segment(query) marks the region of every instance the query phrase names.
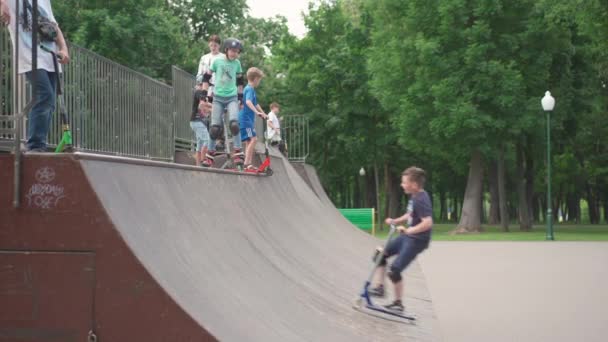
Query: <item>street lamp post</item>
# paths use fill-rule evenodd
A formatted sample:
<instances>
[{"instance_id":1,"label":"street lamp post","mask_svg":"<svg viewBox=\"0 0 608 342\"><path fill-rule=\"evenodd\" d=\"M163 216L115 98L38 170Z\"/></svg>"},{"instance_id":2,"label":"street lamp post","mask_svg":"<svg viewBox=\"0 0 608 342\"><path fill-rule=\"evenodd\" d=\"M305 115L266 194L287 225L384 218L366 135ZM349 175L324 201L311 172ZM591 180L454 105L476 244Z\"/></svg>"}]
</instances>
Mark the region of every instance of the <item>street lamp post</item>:
<instances>
[{"instance_id":1,"label":"street lamp post","mask_svg":"<svg viewBox=\"0 0 608 342\"><path fill-rule=\"evenodd\" d=\"M552 201L551 190L551 157L550 122L550 114L553 110L555 105L555 99L551 95L550 91L546 91L545 95L542 99L541 102L543 109L546 113L547 127L546 126L547 132L547 197L546 236L546 240L554 240L553 227Z\"/></svg>"}]
</instances>

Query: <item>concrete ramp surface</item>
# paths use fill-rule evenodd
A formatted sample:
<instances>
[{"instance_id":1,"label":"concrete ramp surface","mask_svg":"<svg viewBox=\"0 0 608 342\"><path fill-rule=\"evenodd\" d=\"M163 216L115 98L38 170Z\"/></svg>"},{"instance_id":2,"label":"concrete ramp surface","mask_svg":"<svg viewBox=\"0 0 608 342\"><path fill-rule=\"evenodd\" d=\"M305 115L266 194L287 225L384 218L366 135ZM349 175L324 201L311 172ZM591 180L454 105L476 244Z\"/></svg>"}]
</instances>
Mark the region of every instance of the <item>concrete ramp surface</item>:
<instances>
[{"instance_id":1,"label":"concrete ramp surface","mask_svg":"<svg viewBox=\"0 0 608 342\"><path fill-rule=\"evenodd\" d=\"M420 318L415 325L394 323L353 311L351 307L370 269L370 255L378 241L350 225L335 209L320 201L289 164L283 158L273 157L274 176L268 177L204 172L191 167L169 167L156 163L126 162L121 159L87 155L56 157L28 156L25 165L33 169L25 174L33 174L43 166L61 174L63 162L73 169L71 177L80 177L83 184L78 190L65 189L65 197L74 203L91 191L96 199L88 201L108 217L107 223L119 236L128 251L121 253L122 259L112 262L136 264L144 269L137 286L154 288L164 300L162 307L152 305L157 299L150 295L129 301L130 306L121 306L123 316L137 326L138 316L128 315L129 311L143 312L148 329L136 332L142 341L166 341L176 337L164 323L189 321L188 328L181 329L179 341L221 340L229 341L438 341L438 327L424 278L417 264L413 265L406 275L406 307ZM95 253L98 272L95 300L105 296L105 302L120 305L119 297L138 296L137 291L114 293L115 289L136 287L135 280L121 277L119 273L112 275L111 250L90 236L90 244L78 248ZM112 324L110 311L94 313L93 331L112 331L112 341L129 341ZM33 249L71 249L70 242L61 243L40 241L26 246ZM22 233L19 237L0 242L0 249L16 249L15 244L23 247L27 234ZM8 210L13 224L7 224L7 231L17 230L22 214ZM0 164L1 169L12 167L12 162L6 158ZM26 176L24 188L28 188L35 177ZM49 224L41 219L30 221L36 225ZM98 216L94 208L78 208ZM55 232L55 239L63 239L60 229ZM45 209L29 208L30 215Z\"/></svg>"}]
</instances>

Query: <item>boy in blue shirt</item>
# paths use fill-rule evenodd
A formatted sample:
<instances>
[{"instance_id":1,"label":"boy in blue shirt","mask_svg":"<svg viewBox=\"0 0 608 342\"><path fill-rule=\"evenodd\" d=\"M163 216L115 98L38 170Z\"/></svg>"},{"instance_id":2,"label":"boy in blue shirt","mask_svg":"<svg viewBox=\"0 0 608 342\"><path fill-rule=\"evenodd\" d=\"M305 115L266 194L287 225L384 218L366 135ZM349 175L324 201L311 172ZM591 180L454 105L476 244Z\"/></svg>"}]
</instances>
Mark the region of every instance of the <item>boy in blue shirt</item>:
<instances>
[{"instance_id":1,"label":"boy in blue shirt","mask_svg":"<svg viewBox=\"0 0 608 342\"><path fill-rule=\"evenodd\" d=\"M249 84L244 88L243 95L244 106L239 115L239 121L241 140L246 143L245 152L245 159L244 164L246 169L251 169L255 167L252 164L253 155L255 152L255 147L257 140L255 128L255 114L265 119L268 117L258 103L256 95L255 88L259 86L264 74L260 69L253 67L248 70L246 76Z\"/></svg>"},{"instance_id":2,"label":"boy in blue shirt","mask_svg":"<svg viewBox=\"0 0 608 342\"><path fill-rule=\"evenodd\" d=\"M387 263L386 259L396 255L395 259L389 268L388 277L394 285L395 299L391 304L384 306L388 309L403 312L404 308L402 303L403 287L403 282L401 274L410 263L423 251L429 247L433 223L432 216L432 206L430 198L424 187L426 176L425 171L416 167L410 167L402 173L401 186L406 194L410 195L406 214L398 218L387 218L385 223L395 225L407 222L407 226L398 226L397 230L402 234L391 240L384 251L378 250L381 258L378 269L380 278L376 287L370 290L370 295L384 297L384 279Z\"/></svg>"}]
</instances>

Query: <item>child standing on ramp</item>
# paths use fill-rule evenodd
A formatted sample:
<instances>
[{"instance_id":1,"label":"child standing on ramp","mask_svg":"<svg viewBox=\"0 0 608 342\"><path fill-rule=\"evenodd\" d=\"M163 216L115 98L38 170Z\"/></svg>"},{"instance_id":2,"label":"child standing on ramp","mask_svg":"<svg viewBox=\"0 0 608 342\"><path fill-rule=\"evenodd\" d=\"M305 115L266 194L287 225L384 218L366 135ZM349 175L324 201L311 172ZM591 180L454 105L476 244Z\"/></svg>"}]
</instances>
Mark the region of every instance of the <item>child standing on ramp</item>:
<instances>
[{"instance_id":1,"label":"child standing on ramp","mask_svg":"<svg viewBox=\"0 0 608 342\"><path fill-rule=\"evenodd\" d=\"M255 88L259 86L264 74L260 69L253 67L248 69L246 76L249 84L244 89L243 96L244 106L239 115L240 132L242 141L246 144L245 153L245 159L244 163L246 169L252 169L256 168L252 164L255 151L255 147L257 140L255 128L255 114L265 119L266 115L258 103Z\"/></svg>"},{"instance_id":2,"label":"child standing on ramp","mask_svg":"<svg viewBox=\"0 0 608 342\"><path fill-rule=\"evenodd\" d=\"M229 117L229 128L232 134L234 147L232 156L234 164L238 167L242 166L243 162L243 153L241 149L240 129L238 120L239 104L242 100L242 93L244 81L242 75L243 71L240 62L238 58L242 50L242 43L238 40L234 38L229 38L224 41L222 51L225 55L216 58L211 66L209 71L203 75L203 89L201 95L207 97L211 79L213 74L215 75L215 83L211 123L209 130L211 140L206 158L203 164L206 166L212 166L216 148L216 139L220 138L223 122L223 116L224 110L227 110Z\"/></svg>"},{"instance_id":3,"label":"child standing on ramp","mask_svg":"<svg viewBox=\"0 0 608 342\"><path fill-rule=\"evenodd\" d=\"M428 247L430 242L433 222L432 217L432 206L429 195L424 189L426 175L424 170L416 167L411 167L402 172L401 186L405 193L410 196L406 214L398 218L387 218L385 222L390 225L407 223L407 227L398 225L397 230L402 234L388 242L384 252L379 248L375 256L381 258L375 273L378 277L377 286L369 291L370 296L384 297L384 280L386 272L387 258L397 255L389 268L388 277L394 285L395 299L391 304L385 306L386 309L403 313L404 307L402 303L403 287L402 273L409 264L423 251Z\"/></svg>"}]
</instances>

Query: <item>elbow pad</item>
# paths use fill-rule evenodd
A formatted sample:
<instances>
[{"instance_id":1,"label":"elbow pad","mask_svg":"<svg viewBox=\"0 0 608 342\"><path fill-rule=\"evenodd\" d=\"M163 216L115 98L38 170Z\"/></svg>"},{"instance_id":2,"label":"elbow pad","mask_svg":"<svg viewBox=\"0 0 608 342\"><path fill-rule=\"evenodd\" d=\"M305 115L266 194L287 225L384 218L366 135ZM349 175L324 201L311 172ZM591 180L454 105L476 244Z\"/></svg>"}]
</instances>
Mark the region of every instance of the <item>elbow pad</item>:
<instances>
[{"instance_id":1,"label":"elbow pad","mask_svg":"<svg viewBox=\"0 0 608 342\"><path fill-rule=\"evenodd\" d=\"M237 76L237 86L243 86L244 84L244 79L242 74Z\"/></svg>"},{"instance_id":2,"label":"elbow pad","mask_svg":"<svg viewBox=\"0 0 608 342\"><path fill-rule=\"evenodd\" d=\"M205 83L210 83L210 81L212 77L212 75L208 73L205 73L202 78L202 82Z\"/></svg>"}]
</instances>

